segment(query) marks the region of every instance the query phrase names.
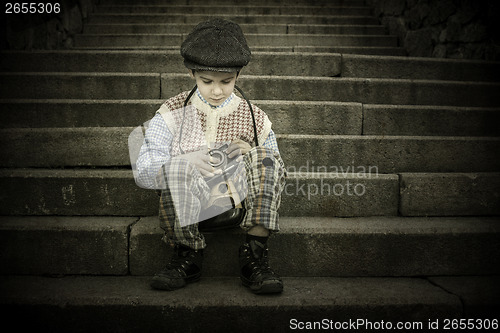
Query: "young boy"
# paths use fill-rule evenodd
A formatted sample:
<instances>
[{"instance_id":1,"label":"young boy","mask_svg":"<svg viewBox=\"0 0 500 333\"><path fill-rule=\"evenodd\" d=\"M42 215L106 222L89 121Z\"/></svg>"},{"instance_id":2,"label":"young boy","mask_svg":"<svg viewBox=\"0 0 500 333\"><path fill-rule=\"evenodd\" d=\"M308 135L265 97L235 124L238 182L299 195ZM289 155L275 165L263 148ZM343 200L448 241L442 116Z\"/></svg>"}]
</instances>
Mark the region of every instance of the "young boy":
<instances>
[{"instance_id":1,"label":"young boy","mask_svg":"<svg viewBox=\"0 0 500 333\"><path fill-rule=\"evenodd\" d=\"M250 61L251 53L240 27L232 22L220 19L213 19L197 25L181 45L181 54L191 77L196 81L197 89L190 94L185 92L171 98L162 105L150 122L136 165L138 174L136 181L141 187L158 188L159 178L167 174L168 181L163 181L159 217L161 226L165 232L164 241L175 247L173 257L164 269L153 277L151 285L154 289L175 290L200 279L202 267L203 249L207 246L203 235L198 229L201 214L210 200L210 187L206 181L221 172L212 166L214 161L207 149L194 149L198 144L228 142L226 152L230 159L240 154L246 176L245 180L248 190L243 202L246 212L240 226L247 231L246 242L239 248L239 265L242 284L258 294L283 292L283 280L269 267L267 241L271 232L279 231L277 212L284 183L285 170L267 114L252 104L253 116L248 102L233 93L241 69ZM192 127L192 118L186 119L186 106L194 113L200 125L201 133L197 133L196 126ZM179 219L191 221L182 224ZM260 145L251 148L256 141Z\"/></svg>"}]
</instances>

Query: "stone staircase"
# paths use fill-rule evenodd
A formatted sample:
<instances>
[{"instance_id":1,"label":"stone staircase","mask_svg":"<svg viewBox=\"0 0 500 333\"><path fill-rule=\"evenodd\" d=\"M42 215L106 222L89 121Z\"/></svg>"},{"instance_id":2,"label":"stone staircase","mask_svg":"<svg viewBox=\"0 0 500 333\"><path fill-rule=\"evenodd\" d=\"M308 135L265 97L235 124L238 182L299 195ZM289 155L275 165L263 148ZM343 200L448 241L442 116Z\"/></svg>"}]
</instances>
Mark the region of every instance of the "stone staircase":
<instances>
[{"instance_id":1,"label":"stone staircase","mask_svg":"<svg viewBox=\"0 0 500 333\"><path fill-rule=\"evenodd\" d=\"M368 323L421 322L423 330L429 329L429 322L449 318L498 318L500 303L498 286L500 273L500 130L499 63L405 57L394 36L386 35L364 0L225 1L177 0L121 1L103 0L69 51L1 52L0 146L3 156L0 162L0 309L19 329L31 327L53 331L281 332L293 329L292 319L302 322L328 319L340 324L364 318L366 324L355 328L369 331ZM193 86L179 56L179 45L196 23L216 14L241 24L254 54L238 83L253 102L269 114L289 175L280 210L282 231L270 240L272 266L284 277L285 291L281 296L259 297L240 287L237 269L237 250L245 236L239 229L208 234L203 281L170 294L149 289L149 278L170 258L170 252L160 240L162 233L157 222L158 196L136 186L131 173L127 142L132 129L151 118L162 101Z\"/></svg>"}]
</instances>

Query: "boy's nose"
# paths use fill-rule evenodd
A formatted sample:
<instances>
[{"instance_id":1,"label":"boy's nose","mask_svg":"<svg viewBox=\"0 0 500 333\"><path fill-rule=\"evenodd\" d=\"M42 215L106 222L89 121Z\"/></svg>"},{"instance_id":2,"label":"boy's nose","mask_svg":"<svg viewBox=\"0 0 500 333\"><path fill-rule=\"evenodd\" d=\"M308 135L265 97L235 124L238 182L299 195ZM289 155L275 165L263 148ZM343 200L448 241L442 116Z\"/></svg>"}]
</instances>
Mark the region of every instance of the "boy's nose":
<instances>
[{"instance_id":1,"label":"boy's nose","mask_svg":"<svg viewBox=\"0 0 500 333\"><path fill-rule=\"evenodd\" d=\"M222 89L219 87L221 86L215 85L212 92L213 94L213 95L217 96L221 94L222 94Z\"/></svg>"}]
</instances>

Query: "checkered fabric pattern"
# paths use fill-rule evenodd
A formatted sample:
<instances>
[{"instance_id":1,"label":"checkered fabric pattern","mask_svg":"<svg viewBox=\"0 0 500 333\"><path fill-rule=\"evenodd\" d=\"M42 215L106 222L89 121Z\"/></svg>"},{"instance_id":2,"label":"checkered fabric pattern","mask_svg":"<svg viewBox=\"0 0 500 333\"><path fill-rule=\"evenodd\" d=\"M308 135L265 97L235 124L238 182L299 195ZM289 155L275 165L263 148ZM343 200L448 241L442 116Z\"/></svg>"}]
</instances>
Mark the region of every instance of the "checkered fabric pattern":
<instances>
[{"instance_id":1,"label":"checkered fabric pattern","mask_svg":"<svg viewBox=\"0 0 500 333\"><path fill-rule=\"evenodd\" d=\"M279 231L278 219L279 219L278 211L281 201L281 193L285 185L286 173L283 161L279 155L272 150L261 147L255 147L245 155L244 160L248 185L248 191L245 203L247 213L241 225L241 227L247 231L254 226L260 225L271 231Z\"/></svg>"},{"instance_id":2,"label":"checkered fabric pattern","mask_svg":"<svg viewBox=\"0 0 500 333\"><path fill-rule=\"evenodd\" d=\"M173 123L170 129L174 137L170 152L172 156L180 155L179 142L180 140L184 151L188 152L191 145L194 149L190 151L198 149L197 144L189 145L193 141L196 143L203 141L207 127L207 121L208 115L203 111L188 104L193 110L188 110L190 120L195 120L201 124L201 128L192 127L192 131L182 130L182 139L177 131L181 126L182 120L184 116L183 104L189 92L184 92L171 98L164 103L165 108L160 112L166 112L172 115ZM253 123L249 106L245 100L241 99L235 110L231 110L227 115L224 111L224 108L217 109L217 112L225 115L218 117L218 124L213 142L229 142L240 139L250 144L254 141L254 134ZM270 123L265 113L258 106L253 106L254 115L256 124L259 142L265 142L269 133L265 131L266 125L270 127ZM188 122L188 118L184 121L185 127ZM198 98L196 95L191 98Z\"/></svg>"},{"instance_id":3,"label":"checkered fabric pattern","mask_svg":"<svg viewBox=\"0 0 500 333\"><path fill-rule=\"evenodd\" d=\"M136 181L139 186L149 189L164 189L162 176L160 169L171 157L179 154L178 145L178 139L174 144L174 135L169 129L161 114L157 113L148 124L144 139L136 162L137 172ZM170 110L177 110L181 107L189 92L184 92L166 101L163 105ZM261 145L274 151L279 154L278 146L274 132L271 129L269 133ZM253 141L253 128L249 109L242 112L247 112L248 117L246 121L246 136L251 138L249 142ZM182 144L186 152L189 151L188 147L199 148L196 146L203 142L203 138L200 134L198 142L191 136L192 142ZM219 124L220 130L226 130L230 125L229 121L222 120ZM179 116L180 112L172 112L175 123L181 124L182 120ZM193 122L185 121L186 126L185 133L189 133L189 124L194 124L194 120L199 121L192 118ZM239 107L248 107L245 101L243 101L244 105L240 103ZM264 116L258 118L261 122L261 129ZM193 114L189 107L187 114ZM218 142L230 141L232 140L221 140ZM202 130L205 125L201 122ZM262 114L265 115L263 111L259 109ZM222 134L217 137L222 138Z\"/></svg>"},{"instance_id":4,"label":"checkered fabric pattern","mask_svg":"<svg viewBox=\"0 0 500 333\"><path fill-rule=\"evenodd\" d=\"M205 243L203 236L199 233L195 224L188 224L183 227L180 221L188 221L198 217L202 208L208 203L210 193L210 189L199 172L196 167L186 160L182 159L171 159L165 165L163 169L164 175L167 178L168 188L162 191L160 202L159 212L160 224L164 229L166 233L170 233L173 239L179 239L181 244L194 248L203 248ZM175 223L168 223L168 221L175 221Z\"/></svg>"},{"instance_id":5,"label":"checkered fabric pattern","mask_svg":"<svg viewBox=\"0 0 500 333\"><path fill-rule=\"evenodd\" d=\"M171 245L180 244L196 249L202 249L206 247L205 239L198 229L198 224L192 224L182 227L178 216L198 221L201 208L208 200L209 189L200 173L186 161L175 159L172 161L181 161L168 165L169 173L177 174L178 180L169 183L169 187L174 185L175 189L167 189L162 191L160 202L159 218L161 226L165 232L164 241ZM271 231L279 232L278 211L281 200L281 193L284 187L286 174L283 162L279 154L272 150L260 146L252 148L245 156L243 160L248 188L248 193L244 203L247 213L241 225L246 231L256 225L260 225ZM181 194L181 199L193 205L177 212L175 195ZM174 190L177 194L173 195Z\"/></svg>"},{"instance_id":6,"label":"checkered fabric pattern","mask_svg":"<svg viewBox=\"0 0 500 333\"><path fill-rule=\"evenodd\" d=\"M209 106L214 109L218 109L223 108L231 102L234 97L234 94L232 94L221 104L217 106L211 105L201 94L198 88L196 91L196 93L199 99Z\"/></svg>"}]
</instances>

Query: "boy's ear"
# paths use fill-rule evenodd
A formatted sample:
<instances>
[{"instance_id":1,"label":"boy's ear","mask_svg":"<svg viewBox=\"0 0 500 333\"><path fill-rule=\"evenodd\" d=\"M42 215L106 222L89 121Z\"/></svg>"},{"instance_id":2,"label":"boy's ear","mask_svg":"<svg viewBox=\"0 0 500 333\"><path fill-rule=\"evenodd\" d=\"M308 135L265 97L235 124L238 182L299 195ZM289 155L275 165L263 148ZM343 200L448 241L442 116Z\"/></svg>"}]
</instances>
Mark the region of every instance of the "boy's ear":
<instances>
[{"instance_id":1,"label":"boy's ear","mask_svg":"<svg viewBox=\"0 0 500 333\"><path fill-rule=\"evenodd\" d=\"M188 71L191 78L195 79L194 72L194 70L190 69Z\"/></svg>"}]
</instances>

